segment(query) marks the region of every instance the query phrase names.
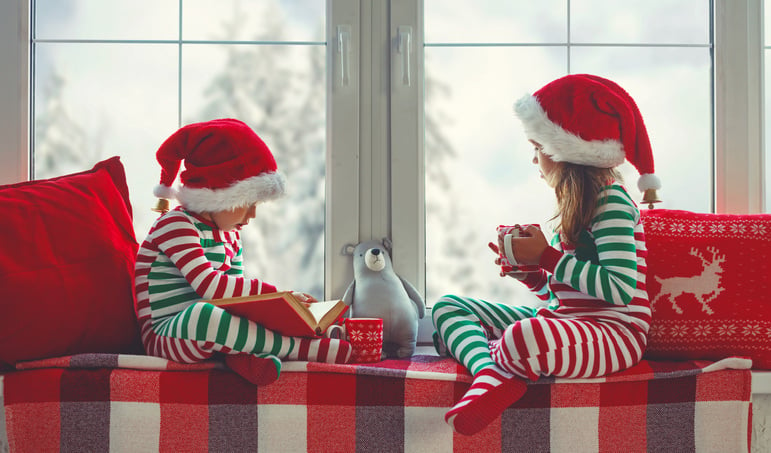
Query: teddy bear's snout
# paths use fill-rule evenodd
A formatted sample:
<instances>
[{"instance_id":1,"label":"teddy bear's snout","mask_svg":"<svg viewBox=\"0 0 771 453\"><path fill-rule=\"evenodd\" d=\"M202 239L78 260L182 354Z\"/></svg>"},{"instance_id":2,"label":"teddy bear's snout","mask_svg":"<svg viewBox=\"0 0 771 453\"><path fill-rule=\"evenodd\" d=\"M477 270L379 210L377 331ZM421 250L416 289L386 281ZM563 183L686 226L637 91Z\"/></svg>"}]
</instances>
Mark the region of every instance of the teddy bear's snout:
<instances>
[{"instance_id":1,"label":"teddy bear's snout","mask_svg":"<svg viewBox=\"0 0 771 453\"><path fill-rule=\"evenodd\" d=\"M382 271L385 267L385 260L381 254L381 250L378 248L372 248L367 251L365 255L365 262L367 267L371 270L376 271Z\"/></svg>"}]
</instances>

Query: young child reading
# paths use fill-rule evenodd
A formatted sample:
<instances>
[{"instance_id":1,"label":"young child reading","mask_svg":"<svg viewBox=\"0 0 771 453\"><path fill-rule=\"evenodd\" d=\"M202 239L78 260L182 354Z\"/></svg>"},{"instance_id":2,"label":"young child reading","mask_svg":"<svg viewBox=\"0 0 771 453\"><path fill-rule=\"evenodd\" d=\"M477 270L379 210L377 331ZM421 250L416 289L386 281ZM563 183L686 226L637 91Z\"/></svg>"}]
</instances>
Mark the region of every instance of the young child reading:
<instances>
[{"instance_id":1,"label":"young child reading","mask_svg":"<svg viewBox=\"0 0 771 453\"><path fill-rule=\"evenodd\" d=\"M351 352L350 344L343 340L287 337L266 329L249 320L231 315L222 309L202 300L242 296L276 292L276 287L259 279L244 278L240 229L255 217L256 205L283 195L285 183L270 150L251 128L236 119L219 119L185 126L170 136L158 149L156 156L162 171L159 185L154 190L155 195L163 199L176 198L181 205L161 215L155 222L138 252L135 277L137 312L143 343L147 353L180 362L189 363L207 359L218 353L224 354L227 365L252 383L264 385L274 381L280 375L281 359L321 361L333 363L347 363ZM180 173L181 186L176 190L171 188L183 163L185 169ZM304 293L298 293L302 300L311 304L316 299Z\"/></svg>"},{"instance_id":2,"label":"young child reading","mask_svg":"<svg viewBox=\"0 0 771 453\"><path fill-rule=\"evenodd\" d=\"M551 82L532 95L518 99L514 108L535 151L533 159L546 183L555 190L557 201L556 227L550 245L540 228L527 226L520 237L500 236L497 244L489 243L493 252L510 251L509 261L540 266L535 272L516 272L509 274L529 287L548 307L531 308L450 295L442 297L433 307L434 337L437 350L445 348L475 376L470 388L444 418L460 434L473 434L484 428L526 392L525 379L535 380L540 376L595 377L625 369L640 361L647 341L651 312L645 284L646 268L646 245L639 210L623 186L614 168L628 159L641 174L638 185L642 192L658 189L648 135L637 106L628 93L612 81L592 75L570 75Z\"/></svg>"}]
</instances>

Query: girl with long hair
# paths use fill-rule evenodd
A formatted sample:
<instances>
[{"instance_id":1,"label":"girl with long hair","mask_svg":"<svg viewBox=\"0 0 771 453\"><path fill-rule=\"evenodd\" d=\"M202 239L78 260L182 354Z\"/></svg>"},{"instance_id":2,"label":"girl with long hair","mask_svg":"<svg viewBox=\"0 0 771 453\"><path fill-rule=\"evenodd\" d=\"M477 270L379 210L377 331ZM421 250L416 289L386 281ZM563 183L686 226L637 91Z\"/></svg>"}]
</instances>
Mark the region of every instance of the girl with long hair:
<instances>
[{"instance_id":1,"label":"girl with long hair","mask_svg":"<svg viewBox=\"0 0 771 453\"><path fill-rule=\"evenodd\" d=\"M456 432L471 435L483 429L526 393L526 381L545 376L583 378L596 377L626 369L640 361L646 345L651 313L646 287L646 247L640 211L627 192L615 168L627 159L639 172L638 189L651 192L661 187L653 171L653 159L647 132L635 102L628 93L612 81L592 75L580 74L560 78L516 102L515 110L534 149L533 159L546 183L555 190L557 202L556 228L550 242L538 227L526 226L522 237L502 236L488 246L497 254L504 249L509 262L538 266L538 271L506 274L526 285L545 305L537 308L500 303L453 295L444 296L433 306L434 342L438 351L448 353L464 365L475 378L467 392L444 418Z\"/></svg>"}]
</instances>

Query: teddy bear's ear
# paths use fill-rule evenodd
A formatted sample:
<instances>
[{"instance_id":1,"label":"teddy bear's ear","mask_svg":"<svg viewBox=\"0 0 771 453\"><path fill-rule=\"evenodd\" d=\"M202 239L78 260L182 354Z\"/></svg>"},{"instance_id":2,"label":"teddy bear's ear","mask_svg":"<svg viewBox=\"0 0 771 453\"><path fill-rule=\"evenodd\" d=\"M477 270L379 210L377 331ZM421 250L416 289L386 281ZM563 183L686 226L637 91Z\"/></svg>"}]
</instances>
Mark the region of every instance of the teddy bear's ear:
<instances>
[{"instance_id":1,"label":"teddy bear's ear","mask_svg":"<svg viewBox=\"0 0 771 453\"><path fill-rule=\"evenodd\" d=\"M341 251L341 255L353 255L356 246L352 244L345 244L342 249Z\"/></svg>"},{"instance_id":2,"label":"teddy bear's ear","mask_svg":"<svg viewBox=\"0 0 771 453\"><path fill-rule=\"evenodd\" d=\"M382 244L387 250L390 256L392 253L392 246L393 244L391 239L387 237L386 237L381 240Z\"/></svg>"}]
</instances>

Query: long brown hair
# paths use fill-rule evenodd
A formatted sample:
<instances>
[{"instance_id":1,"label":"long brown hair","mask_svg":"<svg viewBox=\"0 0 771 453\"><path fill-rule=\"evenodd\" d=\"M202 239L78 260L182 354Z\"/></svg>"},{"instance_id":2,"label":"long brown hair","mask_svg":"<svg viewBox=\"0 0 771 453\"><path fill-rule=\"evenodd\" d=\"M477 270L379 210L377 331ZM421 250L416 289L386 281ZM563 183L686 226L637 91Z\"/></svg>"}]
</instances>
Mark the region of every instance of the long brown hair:
<instances>
[{"instance_id":1,"label":"long brown hair","mask_svg":"<svg viewBox=\"0 0 771 453\"><path fill-rule=\"evenodd\" d=\"M602 168L581 165L564 162L555 162L552 176L555 182L554 188L557 200L557 213L551 220L559 220L558 230L561 234L563 241L573 245L577 244L581 232L588 228L595 214L601 189L614 180L622 182L621 174L613 168Z\"/></svg>"}]
</instances>

